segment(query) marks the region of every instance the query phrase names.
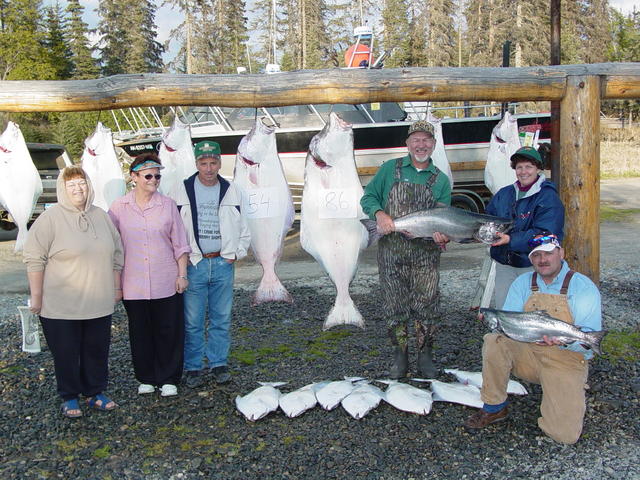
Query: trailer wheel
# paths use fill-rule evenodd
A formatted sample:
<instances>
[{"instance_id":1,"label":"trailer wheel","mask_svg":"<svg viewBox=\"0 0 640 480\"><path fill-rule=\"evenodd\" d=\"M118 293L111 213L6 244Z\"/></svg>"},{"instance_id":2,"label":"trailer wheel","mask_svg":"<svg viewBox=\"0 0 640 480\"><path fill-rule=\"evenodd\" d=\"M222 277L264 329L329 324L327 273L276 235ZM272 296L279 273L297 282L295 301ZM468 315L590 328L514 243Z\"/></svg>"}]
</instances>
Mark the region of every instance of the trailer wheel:
<instances>
[{"instance_id":1,"label":"trailer wheel","mask_svg":"<svg viewBox=\"0 0 640 480\"><path fill-rule=\"evenodd\" d=\"M462 194L456 194L452 196L451 203L452 206L458 208L469 211L475 213L479 213L478 207L476 203L473 199L466 195Z\"/></svg>"}]
</instances>

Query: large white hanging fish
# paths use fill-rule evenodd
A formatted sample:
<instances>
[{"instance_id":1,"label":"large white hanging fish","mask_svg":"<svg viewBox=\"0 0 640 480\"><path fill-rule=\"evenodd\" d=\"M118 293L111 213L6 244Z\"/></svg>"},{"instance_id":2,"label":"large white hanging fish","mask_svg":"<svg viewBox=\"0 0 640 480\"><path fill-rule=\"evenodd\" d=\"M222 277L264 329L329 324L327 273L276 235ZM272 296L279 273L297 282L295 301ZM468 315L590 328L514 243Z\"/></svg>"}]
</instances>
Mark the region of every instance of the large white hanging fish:
<instances>
[{"instance_id":1,"label":"large white hanging fish","mask_svg":"<svg viewBox=\"0 0 640 480\"><path fill-rule=\"evenodd\" d=\"M433 400L431 392L428 390L417 388L406 383L402 383L395 380L378 380L379 382L387 384L388 386L384 393L384 400L396 408L405 412L414 413L421 415L425 415L430 412Z\"/></svg>"},{"instance_id":2,"label":"large white hanging fish","mask_svg":"<svg viewBox=\"0 0 640 480\"><path fill-rule=\"evenodd\" d=\"M26 240L27 234L27 224L32 214L38 199L42 193L43 187L39 173L32 160L20 128L16 123L9 121L5 130L0 137L0 202L9 213L18 228L18 233L14 250L16 252L21 251Z\"/></svg>"},{"instance_id":3,"label":"large white hanging fish","mask_svg":"<svg viewBox=\"0 0 640 480\"><path fill-rule=\"evenodd\" d=\"M241 190L243 195L242 214L246 217L251 233L251 245L254 255L263 268L263 276L252 301L253 306L270 301L281 301L292 302L293 299L276 274L275 268L282 254L285 237L293 222L295 213L292 198L277 150L275 128L264 124L263 119L258 119L252 129L241 141L239 145L234 172L234 182Z\"/></svg>"},{"instance_id":4,"label":"large white hanging fish","mask_svg":"<svg viewBox=\"0 0 640 480\"><path fill-rule=\"evenodd\" d=\"M282 395L279 399L279 406L286 416L290 418L296 417L308 410L316 406L317 403L316 392L328 384L330 382L326 381L324 382L312 383L294 391Z\"/></svg>"},{"instance_id":5,"label":"large white hanging fish","mask_svg":"<svg viewBox=\"0 0 640 480\"><path fill-rule=\"evenodd\" d=\"M480 389L482 388L482 372L474 372L462 371L454 369L445 369L444 371L455 376L459 382L475 386ZM527 395L527 391L523 385L518 382L510 379L507 386L507 394L523 395Z\"/></svg>"},{"instance_id":6,"label":"large white hanging fish","mask_svg":"<svg viewBox=\"0 0 640 480\"><path fill-rule=\"evenodd\" d=\"M335 285L337 292L335 303L323 325L324 331L336 325L349 324L364 328L364 320L352 300L349 291L349 286L355 274L360 253L367 245L368 235L366 230L359 220L365 218L359 202L363 192L356 167L353 149L353 133L351 125L341 120L336 114L332 112L328 123L311 141L305 167L305 178L302 203L300 237L302 247L319 262Z\"/></svg>"},{"instance_id":7,"label":"large white hanging fish","mask_svg":"<svg viewBox=\"0 0 640 480\"><path fill-rule=\"evenodd\" d=\"M431 383L432 397L434 401L442 401L456 403L473 407L480 408L485 404L481 399L479 388L473 385L461 383L447 383L434 380L430 380Z\"/></svg>"},{"instance_id":8,"label":"large white hanging fish","mask_svg":"<svg viewBox=\"0 0 640 480\"><path fill-rule=\"evenodd\" d=\"M159 157L163 166L165 167L162 171L162 179L159 187L160 191L166 195L171 195L179 183L197 171L191 136L190 125L183 123L176 116L171 127L163 134L159 149Z\"/></svg>"},{"instance_id":9,"label":"large white hanging fish","mask_svg":"<svg viewBox=\"0 0 640 480\"><path fill-rule=\"evenodd\" d=\"M85 139L85 147L81 159L82 167L90 178L95 194L93 204L107 211L114 200L124 195L126 190L124 176L114 148L111 129L98 122L96 128L92 134Z\"/></svg>"},{"instance_id":10,"label":"large white hanging fish","mask_svg":"<svg viewBox=\"0 0 640 480\"><path fill-rule=\"evenodd\" d=\"M238 410L250 421L256 421L262 418L278 408L279 404L279 398L283 394L276 388L285 384L288 382L259 382L261 386L244 396L236 396L235 403Z\"/></svg>"},{"instance_id":11,"label":"large white hanging fish","mask_svg":"<svg viewBox=\"0 0 640 480\"><path fill-rule=\"evenodd\" d=\"M512 184L516 181L515 171L510 167L510 158L520 146L517 119L506 111L504 116L493 129L491 136L488 154L484 172L484 182L493 195L502 187Z\"/></svg>"},{"instance_id":12,"label":"large white hanging fish","mask_svg":"<svg viewBox=\"0 0 640 480\"><path fill-rule=\"evenodd\" d=\"M378 406L380 402L384 397L384 393L377 387L365 381L357 383L354 389L340 402L343 408L355 419L360 419L363 417L370 411Z\"/></svg>"},{"instance_id":13,"label":"large white hanging fish","mask_svg":"<svg viewBox=\"0 0 640 480\"><path fill-rule=\"evenodd\" d=\"M321 388L316 393L316 397L321 406L326 410L331 410L337 406L342 400L344 398L353 391L355 387L354 382L362 380L360 377L348 377L341 381L333 381Z\"/></svg>"},{"instance_id":14,"label":"large white hanging fish","mask_svg":"<svg viewBox=\"0 0 640 480\"><path fill-rule=\"evenodd\" d=\"M446 174L449 180L451 188L453 188L454 182L451 168L445 150L442 129L442 120L435 116L430 109L427 113L427 120L434 128L434 136L436 143L434 150L431 156L433 162L436 167Z\"/></svg>"}]
</instances>

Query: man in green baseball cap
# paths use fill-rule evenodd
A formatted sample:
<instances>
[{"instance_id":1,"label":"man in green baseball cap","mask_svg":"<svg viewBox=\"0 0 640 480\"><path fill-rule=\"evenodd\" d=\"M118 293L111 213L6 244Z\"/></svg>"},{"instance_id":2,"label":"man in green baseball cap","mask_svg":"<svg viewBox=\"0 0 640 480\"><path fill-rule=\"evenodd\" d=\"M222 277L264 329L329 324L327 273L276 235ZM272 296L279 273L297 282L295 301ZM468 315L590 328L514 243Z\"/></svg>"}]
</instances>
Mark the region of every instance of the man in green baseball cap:
<instances>
[{"instance_id":1,"label":"man in green baseball cap","mask_svg":"<svg viewBox=\"0 0 640 480\"><path fill-rule=\"evenodd\" d=\"M185 384L190 388L197 388L211 376L219 385L230 381L228 361L230 346L230 328L233 293L234 261L246 256L250 241L250 233L245 219L240 213L241 193L234 184L219 175L222 160L220 146L216 141L204 140L194 145L194 153L197 172L180 183L174 198L177 204L190 241L191 251L187 273L189 287L184 293L185 334L184 353Z\"/></svg>"}]
</instances>

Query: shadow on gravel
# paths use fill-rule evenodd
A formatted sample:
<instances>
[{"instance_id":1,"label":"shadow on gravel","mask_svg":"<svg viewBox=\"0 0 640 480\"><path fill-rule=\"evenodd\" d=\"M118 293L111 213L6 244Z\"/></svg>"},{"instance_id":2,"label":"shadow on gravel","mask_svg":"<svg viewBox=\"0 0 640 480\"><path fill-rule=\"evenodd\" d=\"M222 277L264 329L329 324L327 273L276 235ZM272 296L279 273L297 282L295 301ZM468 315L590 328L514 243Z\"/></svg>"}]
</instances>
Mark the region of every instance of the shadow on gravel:
<instances>
[{"instance_id":1,"label":"shadow on gravel","mask_svg":"<svg viewBox=\"0 0 640 480\"><path fill-rule=\"evenodd\" d=\"M365 330L345 326L322 333L321 325L333 302L333 288L287 285L296 303L250 307L250 290L237 290L233 322L232 383L221 388L210 381L198 391L181 386L179 397L138 396L131 368L126 319L121 308L114 317L111 358L111 381L108 392L120 405L111 414L83 408L86 416L73 422L60 416L50 352L30 356L20 352L16 319L2 319L0 332L5 344L0 357L1 421L0 478L183 479L205 478L228 479L278 478L305 479L379 479L612 478L638 478L639 409L637 383L639 373L637 358L613 363L602 357L593 362L589 381L588 410L583 437L576 446L561 446L543 436L536 425L541 392L539 387L526 384L531 395L513 399L509 420L473 435L460 425L473 410L457 404L435 403L431 413L424 417L401 412L384 403L360 420L353 419L340 407L327 413L318 407L292 420L278 411L255 423L248 422L235 410L234 399L258 386L257 381L288 381L284 393L316 380L340 379L343 375L385 378L391 351L384 325L383 307L374 277L355 289L354 299L368 323ZM476 272L458 272L454 275L443 275L443 319L437 338L437 358L445 367L480 371L482 335L487 332L465 307Z\"/></svg>"}]
</instances>

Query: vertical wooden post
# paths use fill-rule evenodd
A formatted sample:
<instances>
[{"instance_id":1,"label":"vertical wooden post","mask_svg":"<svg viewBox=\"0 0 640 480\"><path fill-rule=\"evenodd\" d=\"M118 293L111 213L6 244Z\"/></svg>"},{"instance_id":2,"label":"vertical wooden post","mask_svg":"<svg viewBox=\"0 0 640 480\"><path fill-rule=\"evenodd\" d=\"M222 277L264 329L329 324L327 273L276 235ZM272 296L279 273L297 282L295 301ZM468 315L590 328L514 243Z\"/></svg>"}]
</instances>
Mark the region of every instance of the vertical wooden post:
<instances>
[{"instance_id":1,"label":"vertical wooden post","mask_svg":"<svg viewBox=\"0 0 640 480\"><path fill-rule=\"evenodd\" d=\"M551 173L551 178L558 186L561 182L560 153L560 102L552 101L550 105L550 110L551 116L550 120L551 126L550 138L551 142L550 163L547 167L550 167ZM550 7L551 30L550 41L551 46L550 55L550 65L560 65L561 61L561 0L551 0Z\"/></svg>"},{"instance_id":2,"label":"vertical wooden post","mask_svg":"<svg viewBox=\"0 0 640 480\"><path fill-rule=\"evenodd\" d=\"M566 259L571 268L590 277L595 283L599 284L599 261L600 239L599 216L600 182L600 128L601 80L597 75L588 76L567 76L567 92L561 102L560 133L562 174L560 178L560 195L565 207L565 236L564 243Z\"/></svg>"}]
</instances>

